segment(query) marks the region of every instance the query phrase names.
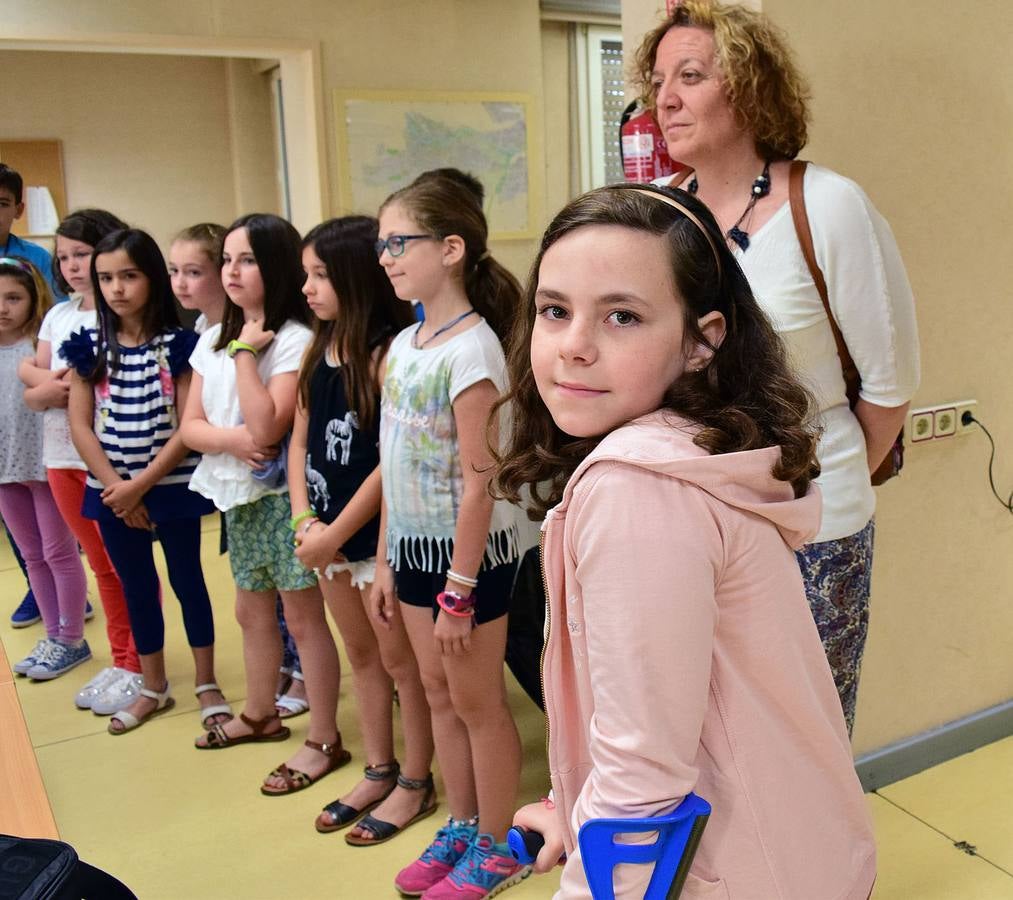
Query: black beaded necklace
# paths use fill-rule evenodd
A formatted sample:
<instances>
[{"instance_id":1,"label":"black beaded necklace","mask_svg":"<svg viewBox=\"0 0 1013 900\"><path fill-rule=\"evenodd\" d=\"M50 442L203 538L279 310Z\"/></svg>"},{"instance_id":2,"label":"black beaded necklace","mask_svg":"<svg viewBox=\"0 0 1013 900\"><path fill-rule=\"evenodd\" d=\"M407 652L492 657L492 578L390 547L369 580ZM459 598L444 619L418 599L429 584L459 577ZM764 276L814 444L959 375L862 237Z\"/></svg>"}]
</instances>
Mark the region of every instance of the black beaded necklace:
<instances>
[{"instance_id":1,"label":"black beaded necklace","mask_svg":"<svg viewBox=\"0 0 1013 900\"><path fill-rule=\"evenodd\" d=\"M762 173L753 182L749 201L740 217L726 234L726 239L733 242L744 251L748 249L750 242L748 232L739 227L750 215L758 200L768 195L771 189L770 172L770 160L766 160ZM698 189L698 184L695 174L687 187L688 192L695 195Z\"/></svg>"}]
</instances>

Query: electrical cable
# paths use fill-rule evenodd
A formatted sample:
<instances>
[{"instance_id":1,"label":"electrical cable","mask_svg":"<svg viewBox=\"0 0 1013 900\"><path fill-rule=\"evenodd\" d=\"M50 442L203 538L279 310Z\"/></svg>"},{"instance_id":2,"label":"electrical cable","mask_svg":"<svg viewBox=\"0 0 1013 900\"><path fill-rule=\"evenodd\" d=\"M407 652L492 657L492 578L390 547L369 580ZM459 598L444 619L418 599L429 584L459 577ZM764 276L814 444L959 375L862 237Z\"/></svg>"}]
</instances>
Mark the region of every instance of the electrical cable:
<instances>
[{"instance_id":1,"label":"electrical cable","mask_svg":"<svg viewBox=\"0 0 1013 900\"><path fill-rule=\"evenodd\" d=\"M1013 515L1013 492L1011 492L1009 497L1006 501L1001 497L996 487L994 479L993 468L996 452L996 446L994 440L985 425L979 420L969 410L964 412L960 419L963 427L973 423L979 426L986 435L990 443L991 449L988 467L988 476L989 482L992 492L1001 505L1009 512Z\"/></svg>"}]
</instances>

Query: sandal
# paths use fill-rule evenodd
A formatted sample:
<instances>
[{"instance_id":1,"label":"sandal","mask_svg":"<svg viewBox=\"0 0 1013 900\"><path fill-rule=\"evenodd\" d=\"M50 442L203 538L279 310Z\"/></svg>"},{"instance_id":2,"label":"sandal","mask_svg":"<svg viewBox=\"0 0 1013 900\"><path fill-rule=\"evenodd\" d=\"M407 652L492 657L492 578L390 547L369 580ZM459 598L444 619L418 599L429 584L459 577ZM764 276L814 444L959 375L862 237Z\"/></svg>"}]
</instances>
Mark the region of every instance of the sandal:
<instances>
[{"instance_id":1,"label":"sandal","mask_svg":"<svg viewBox=\"0 0 1013 900\"><path fill-rule=\"evenodd\" d=\"M376 800L359 809L337 800L325 806L315 822L315 828L320 833L330 833L350 826L361 816L375 808L387 798L397 785L397 777L401 771L398 761L394 761L376 766L365 766L364 771L365 779L372 782L392 781L391 786ZM325 818L324 814L328 814L329 818Z\"/></svg>"},{"instance_id":2,"label":"sandal","mask_svg":"<svg viewBox=\"0 0 1013 900\"><path fill-rule=\"evenodd\" d=\"M133 730L154 716L173 708L175 702L171 695L168 681L163 692L158 692L142 687L139 692L140 695L156 701L155 709L139 718L124 709L114 713L107 729L109 733L115 736L121 735ZM119 722L123 727L119 729L114 729L112 723Z\"/></svg>"},{"instance_id":3,"label":"sandal","mask_svg":"<svg viewBox=\"0 0 1013 900\"><path fill-rule=\"evenodd\" d=\"M304 741L304 745L328 757L328 765L322 772L315 776L290 768L284 763L272 770L268 777L281 777L285 782L284 788L277 788L262 783L260 790L264 796L277 796L295 793L307 788L327 775L348 763L351 759L351 754L342 747L340 732L335 742L322 744L311 740Z\"/></svg>"},{"instance_id":4,"label":"sandal","mask_svg":"<svg viewBox=\"0 0 1013 900\"><path fill-rule=\"evenodd\" d=\"M235 717L230 704L227 703L215 704L200 709L201 718L201 722L204 728L208 730L215 724L226 724L223 722L209 722L208 720L220 715L228 715L230 720ZM216 683L213 682L199 685L195 689L195 696L199 699L202 694L208 692L215 691L222 693L220 688Z\"/></svg>"},{"instance_id":5,"label":"sandal","mask_svg":"<svg viewBox=\"0 0 1013 900\"><path fill-rule=\"evenodd\" d=\"M293 697L286 693L282 693L276 700L275 704L280 718L284 719L294 717L306 713L310 708L308 699L304 697ZM304 683L304 677L301 672L293 671L290 678Z\"/></svg>"},{"instance_id":6,"label":"sandal","mask_svg":"<svg viewBox=\"0 0 1013 900\"><path fill-rule=\"evenodd\" d=\"M291 733L289 728L281 724L278 715L271 715L259 720L253 720L244 713L240 713L239 718L252 730L251 734L231 737L225 732L222 725L216 724L204 734L207 743L203 744L194 743L197 750L216 750L251 742L274 742L286 740ZM277 721L281 727L276 731L266 732L267 727L272 723Z\"/></svg>"},{"instance_id":7,"label":"sandal","mask_svg":"<svg viewBox=\"0 0 1013 900\"><path fill-rule=\"evenodd\" d=\"M367 814L356 824L374 836L370 838L350 834L345 835L345 842L351 846L370 846L386 842L417 822L433 814L439 805L435 798L435 784L431 773L424 779L410 779L399 773L397 777L397 785L407 790L425 791L418 813L400 827Z\"/></svg>"}]
</instances>

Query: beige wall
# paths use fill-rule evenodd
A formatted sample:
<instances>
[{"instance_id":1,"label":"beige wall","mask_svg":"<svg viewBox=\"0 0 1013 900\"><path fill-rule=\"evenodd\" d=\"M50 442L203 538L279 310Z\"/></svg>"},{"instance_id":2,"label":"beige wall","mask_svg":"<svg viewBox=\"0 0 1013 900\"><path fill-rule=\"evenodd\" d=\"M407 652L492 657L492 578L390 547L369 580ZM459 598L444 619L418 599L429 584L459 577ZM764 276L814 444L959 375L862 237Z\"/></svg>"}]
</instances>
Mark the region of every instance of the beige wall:
<instances>
[{"instance_id":1,"label":"beige wall","mask_svg":"<svg viewBox=\"0 0 1013 900\"><path fill-rule=\"evenodd\" d=\"M763 9L786 30L815 92L813 138L803 154L860 182L893 226L917 297L924 374L915 406L978 398L980 415L1001 445L996 480L1009 491L1013 485L1013 405L1009 403L1013 338L1013 309L1009 301L1010 228L1013 208L1013 109L1008 101L1013 68L1008 52L1013 36L1013 5L981 0L963 23L987 24L988 41L979 28L955 26L949 2L925 0L914 18L906 6L871 0L763 0ZM1013 520L990 495L986 479L987 441L980 434L908 448L903 477L879 488L871 629L859 697L854 749L859 754L1013 698ZM628 48L656 18L657 0L623 0L624 36Z\"/></svg>"},{"instance_id":2,"label":"beige wall","mask_svg":"<svg viewBox=\"0 0 1013 900\"><path fill-rule=\"evenodd\" d=\"M528 92L535 98L532 126L540 142L542 70L538 0L428 0L424 3L377 4L374 0L301 0L295 5L268 0L153 0L145 3L81 3L70 0L35 0L31 3L13 4L5 14L5 29L22 33L59 23L64 32L83 40L96 33L186 35L199 39L253 39L269 41L301 40L319 42L327 159L332 214L342 212L335 207L338 170L330 96L334 88L503 91ZM492 251L518 273L526 268L534 242L510 241L497 243ZM540 143L533 165L543 175L544 155Z\"/></svg>"},{"instance_id":3,"label":"beige wall","mask_svg":"<svg viewBox=\"0 0 1013 900\"><path fill-rule=\"evenodd\" d=\"M814 130L806 155L858 180L890 222L903 252L917 300L922 343L923 377L915 406L976 397L980 416L1001 445L996 478L1008 493L1013 485L1013 406L1010 402L1013 314L1009 299L1010 227L1013 222L1013 111L1008 98L1013 79L1013 4L981 0L963 8L962 25L954 22L951 3L925 0L914 17L907 6L870 0L765 0L764 8L788 33L814 88ZM1013 698L1013 520L990 495L986 478L987 440L982 434L909 448L903 478L880 489L872 627L859 701L856 747L860 752Z\"/></svg>"},{"instance_id":4,"label":"beige wall","mask_svg":"<svg viewBox=\"0 0 1013 900\"><path fill-rule=\"evenodd\" d=\"M133 225L150 230L163 245L177 229L200 220L229 220L235 213L229 131L227 118L224 63L221 59L19 51L0 51L4 95L3 136L10 138L61 138L69 207L96 206L110 209Z\"/></svg>"}]
</instances>

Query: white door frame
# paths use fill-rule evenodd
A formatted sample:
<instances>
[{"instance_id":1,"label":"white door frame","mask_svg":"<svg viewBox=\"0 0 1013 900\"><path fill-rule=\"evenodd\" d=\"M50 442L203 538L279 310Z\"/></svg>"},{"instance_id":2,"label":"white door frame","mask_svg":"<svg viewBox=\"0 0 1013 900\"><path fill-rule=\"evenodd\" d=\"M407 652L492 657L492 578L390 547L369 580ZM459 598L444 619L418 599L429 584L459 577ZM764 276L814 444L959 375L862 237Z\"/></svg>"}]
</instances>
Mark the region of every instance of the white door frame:
<instances>
[{"instance_id":1,"label":"white door frame","mask_svg":"<svg viewBox=\"0 0 1013 900\"><path fill-rule=\"evenodd\" d=\"M272 38L255 39L220 36L209 37L169 34L99 32L70 34L53 29L6 27L0 39L0 49L98 53L155 54L183 56L206 56L279 60L285 93L284 125L288 159L288 171L293 225L303 233L330 215L326 154L324 109L319 44L314 42Z\"/></svg>"}]
</instances>

